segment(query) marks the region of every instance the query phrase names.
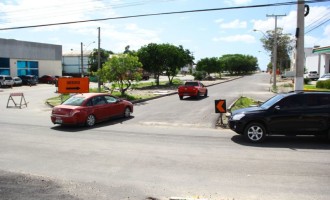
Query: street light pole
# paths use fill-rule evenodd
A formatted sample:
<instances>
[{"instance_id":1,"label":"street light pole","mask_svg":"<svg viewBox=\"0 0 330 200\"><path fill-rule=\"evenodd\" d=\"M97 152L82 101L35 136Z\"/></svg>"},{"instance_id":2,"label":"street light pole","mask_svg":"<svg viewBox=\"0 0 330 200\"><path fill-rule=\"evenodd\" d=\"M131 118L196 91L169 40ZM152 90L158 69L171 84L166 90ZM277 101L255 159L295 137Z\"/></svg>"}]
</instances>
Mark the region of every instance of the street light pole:
<instances>
[{"instance_id":1,"label":"street light pole","mask_svg":"<svg viewBox=\"0 0 330 200\"><path fill-rule=\"evenodd\" d=\"M100 61L101 63L100 54L100 27L98 27L98 71L100 68ZM98 76L98 92L100 92L100 76Z\"/></svg>"},{"instance_id":2,"label":"street light pole","mask_svg":"<svg viewBox=\"0 0 330 200\"><path fill-rule=\"evenodd\" d=\"M273 88L275 91L276 87L276 75L277 59L277 17L280 16L287 16L285 15L267 15L267 17L275 17L275 23L274 36L273 53L273 66L272 70L273 76Z\"/></svg>"},{"instance_id":3,"label":"street light pole","mask_svg":"<svg viewBox=\"0 0 330 200\"><path fill-rule=\"evenodd\" d=\"M81 41L81 77L84 77L83 64L83 44Z\"/></svg>"}]
</instances>

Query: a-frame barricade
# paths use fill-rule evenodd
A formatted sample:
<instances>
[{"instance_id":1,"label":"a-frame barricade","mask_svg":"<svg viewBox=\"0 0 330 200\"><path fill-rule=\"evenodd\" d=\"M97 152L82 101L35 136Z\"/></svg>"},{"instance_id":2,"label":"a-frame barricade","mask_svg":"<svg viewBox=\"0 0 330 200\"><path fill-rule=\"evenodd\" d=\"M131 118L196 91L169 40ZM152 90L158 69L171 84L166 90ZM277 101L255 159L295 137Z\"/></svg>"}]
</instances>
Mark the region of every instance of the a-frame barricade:
<instances>
[{"instance_id":1,"label":"a-frame barricade","mask_svg":"<svg viewBox=\"0 0 330 200\"><path fill-rule=\"evenodd\" d=\"M23 106L27 107L27 103L26 101L23 93L10 93L7 103L7 108L20 108L21 110L22 106ZM10 106L9 103L12 101L14 105ZM14 97L17 97L15 101ZM20 97L20 99L17 99L18 98Z\"/></svg>"}]
</instances>

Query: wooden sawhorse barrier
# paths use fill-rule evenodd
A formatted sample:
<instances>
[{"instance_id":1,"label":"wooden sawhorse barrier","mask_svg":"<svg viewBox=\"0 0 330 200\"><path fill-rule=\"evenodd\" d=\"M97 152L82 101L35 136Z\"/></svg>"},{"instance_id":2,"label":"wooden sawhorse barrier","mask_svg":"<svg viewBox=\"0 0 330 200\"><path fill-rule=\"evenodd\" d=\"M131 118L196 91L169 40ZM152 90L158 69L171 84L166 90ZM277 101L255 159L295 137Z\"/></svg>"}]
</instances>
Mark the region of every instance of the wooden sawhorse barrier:
<instances>
[{"instance_id":1,"label":"wooden sawhorse barrier","mask_svg":"<svg viewBox=\"0 0 330 200\"><path fill-rule=\"evenodd\" d=\"M27 103L24 97L24 94L22 93L10 93L7 103L7 108L20 108L21 110L22 106L23 106L27 107ZM20 97L20 99L19 103L16 103L13 97ZM14 106L9 106L9 102L12 101L14 104Z\"/></svg>"}]
</instances>

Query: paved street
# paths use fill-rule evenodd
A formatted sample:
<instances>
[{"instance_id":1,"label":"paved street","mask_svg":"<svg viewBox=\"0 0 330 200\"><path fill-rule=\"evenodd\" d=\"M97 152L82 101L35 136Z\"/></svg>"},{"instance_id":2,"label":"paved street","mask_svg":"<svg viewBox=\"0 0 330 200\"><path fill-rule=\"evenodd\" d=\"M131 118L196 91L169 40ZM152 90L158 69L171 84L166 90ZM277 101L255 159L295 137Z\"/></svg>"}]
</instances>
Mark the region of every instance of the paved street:
<instances>
[{"instance_id":1,"label":"paved street","mask_svg":"<svg viewBox=\"0 0 330 200\"><path fill-rule=\"evenodd\" d=\"M94 128L76 127L61 127L50 123L50 108L42 103L47 96L55 96L55 87L50 85L42 85L32 88L14 88L15 92L21 90L29 103L27 108L19 109L6 109L9 88L0 93L0 195L1 199L135 199L153 199L166 200L175 197L214 199L257 200L269 199L274 200L298 199L307 200L311 199L326 200L330 195L328 187L330 183L330 146L328 142L312 138L295 138L271 137L264 144L252 145L244 141L242 137L227 129L215 129L215 123L218 117L214 112L214 99L226 99L228 105L242 95L264 100L273 95L269 90L269 74L257 74L232 81L209 87L209 97L198 100L187 99L180 101L177 95L165 97L137 104L132 118L127 120L119 119L97 124Z\"/></svg>"}]
</instances>

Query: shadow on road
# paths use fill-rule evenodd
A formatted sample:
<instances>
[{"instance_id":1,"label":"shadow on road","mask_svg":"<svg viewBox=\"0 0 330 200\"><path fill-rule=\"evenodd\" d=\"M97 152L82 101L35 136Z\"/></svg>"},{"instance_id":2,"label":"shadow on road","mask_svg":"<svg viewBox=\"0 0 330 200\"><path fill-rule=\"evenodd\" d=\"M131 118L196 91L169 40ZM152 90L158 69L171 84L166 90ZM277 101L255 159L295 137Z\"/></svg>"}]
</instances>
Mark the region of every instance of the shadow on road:
<instances>
[{"instance_id":1,"label":"shadow on road","mask_svg":"<svg viewBox=\"0 0 330 200\"><path fill-rule=\"evenodd\" d=\"M204 97L206 96L199 96L201 97L196 98L198 97L185 97L181 100L184 101L198 101L208 98L208 96Z\"/></svg>"},{"instance_id":2,"label":"shadow on road","mask_svg":"<svg viewBox=\"0 0 330 200\"><path fill-rule=\"evenodd\" d=\"M130 120L134 118L134 116L132 116L128 118L116 118L106 121L101 122L96 124L92 127L81 126L73 125L57 125L50 128L53 130L64 132L78 132L87 131L93 129L109 126L117 124L120 124L126 121Z\"/></svg>"},{"instance_id":3,"label":"shadow on road","mask_svg":"<svg viewBox=\"0 0 330 200\"><path fill-rule=\"evenodd\" d=\"M60 185L53 181L42 177L33 176L29 175L7 172L0 170L0 199L14 199L37 200L42 200L47 199L51 200L53 199L74 200L78 200L79 198L74 196L67 190Z\"/></svg>"},{"instance_id":4,"label":"shadow on road","mask_svg":"<svg viewBox=\"0 0 330 200\"><path fill-rule=\"evenodd\" d=\"M255 144L247 141L245 139L242 135L236 135L232 137L232 141L238 144L246 146L265 148L289 148L293 150L304 149L330 150L330 142L326 138L309 136L299 136L295 137L281 136L270 136L266 138L264 142Z\"/></svg>"}]
</instances>

